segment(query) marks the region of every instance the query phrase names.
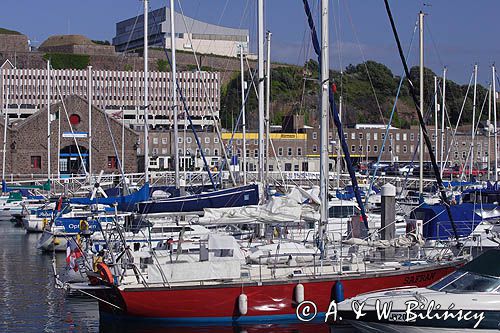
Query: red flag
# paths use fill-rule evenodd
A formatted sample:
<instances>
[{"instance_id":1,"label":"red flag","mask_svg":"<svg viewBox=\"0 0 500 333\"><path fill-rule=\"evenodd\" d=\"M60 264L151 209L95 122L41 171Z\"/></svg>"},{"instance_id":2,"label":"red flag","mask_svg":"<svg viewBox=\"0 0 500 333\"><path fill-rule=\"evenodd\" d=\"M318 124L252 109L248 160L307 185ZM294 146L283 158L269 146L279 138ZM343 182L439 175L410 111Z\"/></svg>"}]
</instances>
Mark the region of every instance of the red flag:
<instances>
[{"instance_id":1,"label":"red flag","mask_svg":"<svg viewBox=\"0 0 500 333\"><path fill-rule=\"evenodd\" d=\"M66 259L66 263L68 264L69 268L73 269L75 272L78 271L78 265L76 261L76 259L81 257L83 255L82 254L76 242L73 238L69 238L67 242Z\"/></svg>"}]
</instances>

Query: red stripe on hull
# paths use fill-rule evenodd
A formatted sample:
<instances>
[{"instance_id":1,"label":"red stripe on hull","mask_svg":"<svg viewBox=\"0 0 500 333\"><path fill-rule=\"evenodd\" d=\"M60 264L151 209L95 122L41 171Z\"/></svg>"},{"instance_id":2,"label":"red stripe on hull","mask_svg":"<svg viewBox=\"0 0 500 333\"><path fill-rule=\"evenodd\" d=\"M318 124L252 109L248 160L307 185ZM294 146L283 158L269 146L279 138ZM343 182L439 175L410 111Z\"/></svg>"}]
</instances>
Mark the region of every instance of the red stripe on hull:
<instances>
[{"instance_id":1,"label":"red stripe on hull","mask_svg":"<svg viewBox=\"0 0 500 333\"><path fill-rule=\"evenodd\" d=\"M293 282L267 285L217 286L207 286L182 289L154 288L146 289L124 290L119 291L126 309L125 315L150 318L183 318L206 317L214 318L221 317L238 317L238 296L243 293L248 296L248 312L246 316L294 315L295 311L294 290L298 282ZM318 312L326 312L333 297L333 290L337 279L343 282L345 298L349 298L360 294L377 290L413 285L423 288L455 270L455 267L450 265L436 269L415 271L404 273L403 269L400 274L353 278L340 277L336 279L313 281L309 280L303 282L305 300L314 302L318 308ZM101 309L106 310L105 304L101 304Z\"/></svg>"}]
</instances>

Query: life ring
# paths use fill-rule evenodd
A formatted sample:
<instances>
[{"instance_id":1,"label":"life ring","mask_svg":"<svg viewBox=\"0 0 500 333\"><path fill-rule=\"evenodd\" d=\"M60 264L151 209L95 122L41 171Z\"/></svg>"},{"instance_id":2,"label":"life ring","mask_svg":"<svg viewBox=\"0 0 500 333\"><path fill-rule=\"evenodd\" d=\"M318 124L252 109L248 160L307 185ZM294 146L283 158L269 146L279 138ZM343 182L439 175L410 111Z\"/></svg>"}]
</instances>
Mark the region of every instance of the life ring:
<instances>
[{"instance_id":1,"label":"life ring","mask_svg":"<svg viewBox=\"0 0 500 333\"><path fill-rule=\"evenodd\" d=\"M99 274L101 279L105 282L110 284L114 284L114 279L112 274L109 268L105 263L101 262L100 262L98 263L97 264L97 271Z\"/></svg>"}]
</instances>

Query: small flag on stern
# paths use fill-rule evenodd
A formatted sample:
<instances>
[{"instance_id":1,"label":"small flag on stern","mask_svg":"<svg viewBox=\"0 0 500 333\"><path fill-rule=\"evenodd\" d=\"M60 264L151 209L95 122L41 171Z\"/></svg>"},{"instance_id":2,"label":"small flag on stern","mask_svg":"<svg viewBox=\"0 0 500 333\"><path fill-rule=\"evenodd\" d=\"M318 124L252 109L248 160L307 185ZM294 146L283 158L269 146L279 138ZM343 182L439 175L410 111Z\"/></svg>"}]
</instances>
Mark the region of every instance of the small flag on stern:
<instances>
[{"instance_id":1,"label":"small flag on stern","mask_svg":"<svg viewBox=\"0 0 500 333\"><path fill-rule=\"evenodd\" d=\"M76 242L73 238L69 238L67 242L66 259L66 263L68 264L69 268L73 269L75 272L78 271L78 265L76 261L76 259L82 256L82 254Z\"/></svg>"}]
</instances>

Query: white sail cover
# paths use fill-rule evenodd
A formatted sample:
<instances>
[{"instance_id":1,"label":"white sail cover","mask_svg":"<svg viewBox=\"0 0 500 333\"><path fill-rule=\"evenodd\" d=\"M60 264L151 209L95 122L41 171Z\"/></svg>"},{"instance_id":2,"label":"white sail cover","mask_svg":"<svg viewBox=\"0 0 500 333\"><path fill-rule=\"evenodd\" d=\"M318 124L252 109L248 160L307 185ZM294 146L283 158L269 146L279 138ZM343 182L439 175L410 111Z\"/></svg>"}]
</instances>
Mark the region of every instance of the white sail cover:
<instances>
[{"instance_id":1,"label":"white sail cover","mask_svg":"<svg viewBox=\"0 0 500 333\"><path fill-rule=\"evenodd\" d=\"M263 222L272 223L300 221L302 216L306 213L310 214L316 210L314 206L319 202L317 193L319 188L314 187L310 190L304 190L294 186L286 196L273 196L266 205L256 205L240 207L204 209L204 216L199 218L199 224L211 225L220 224L231 224L246 223Z\"/></svg>"}]
</instances>

